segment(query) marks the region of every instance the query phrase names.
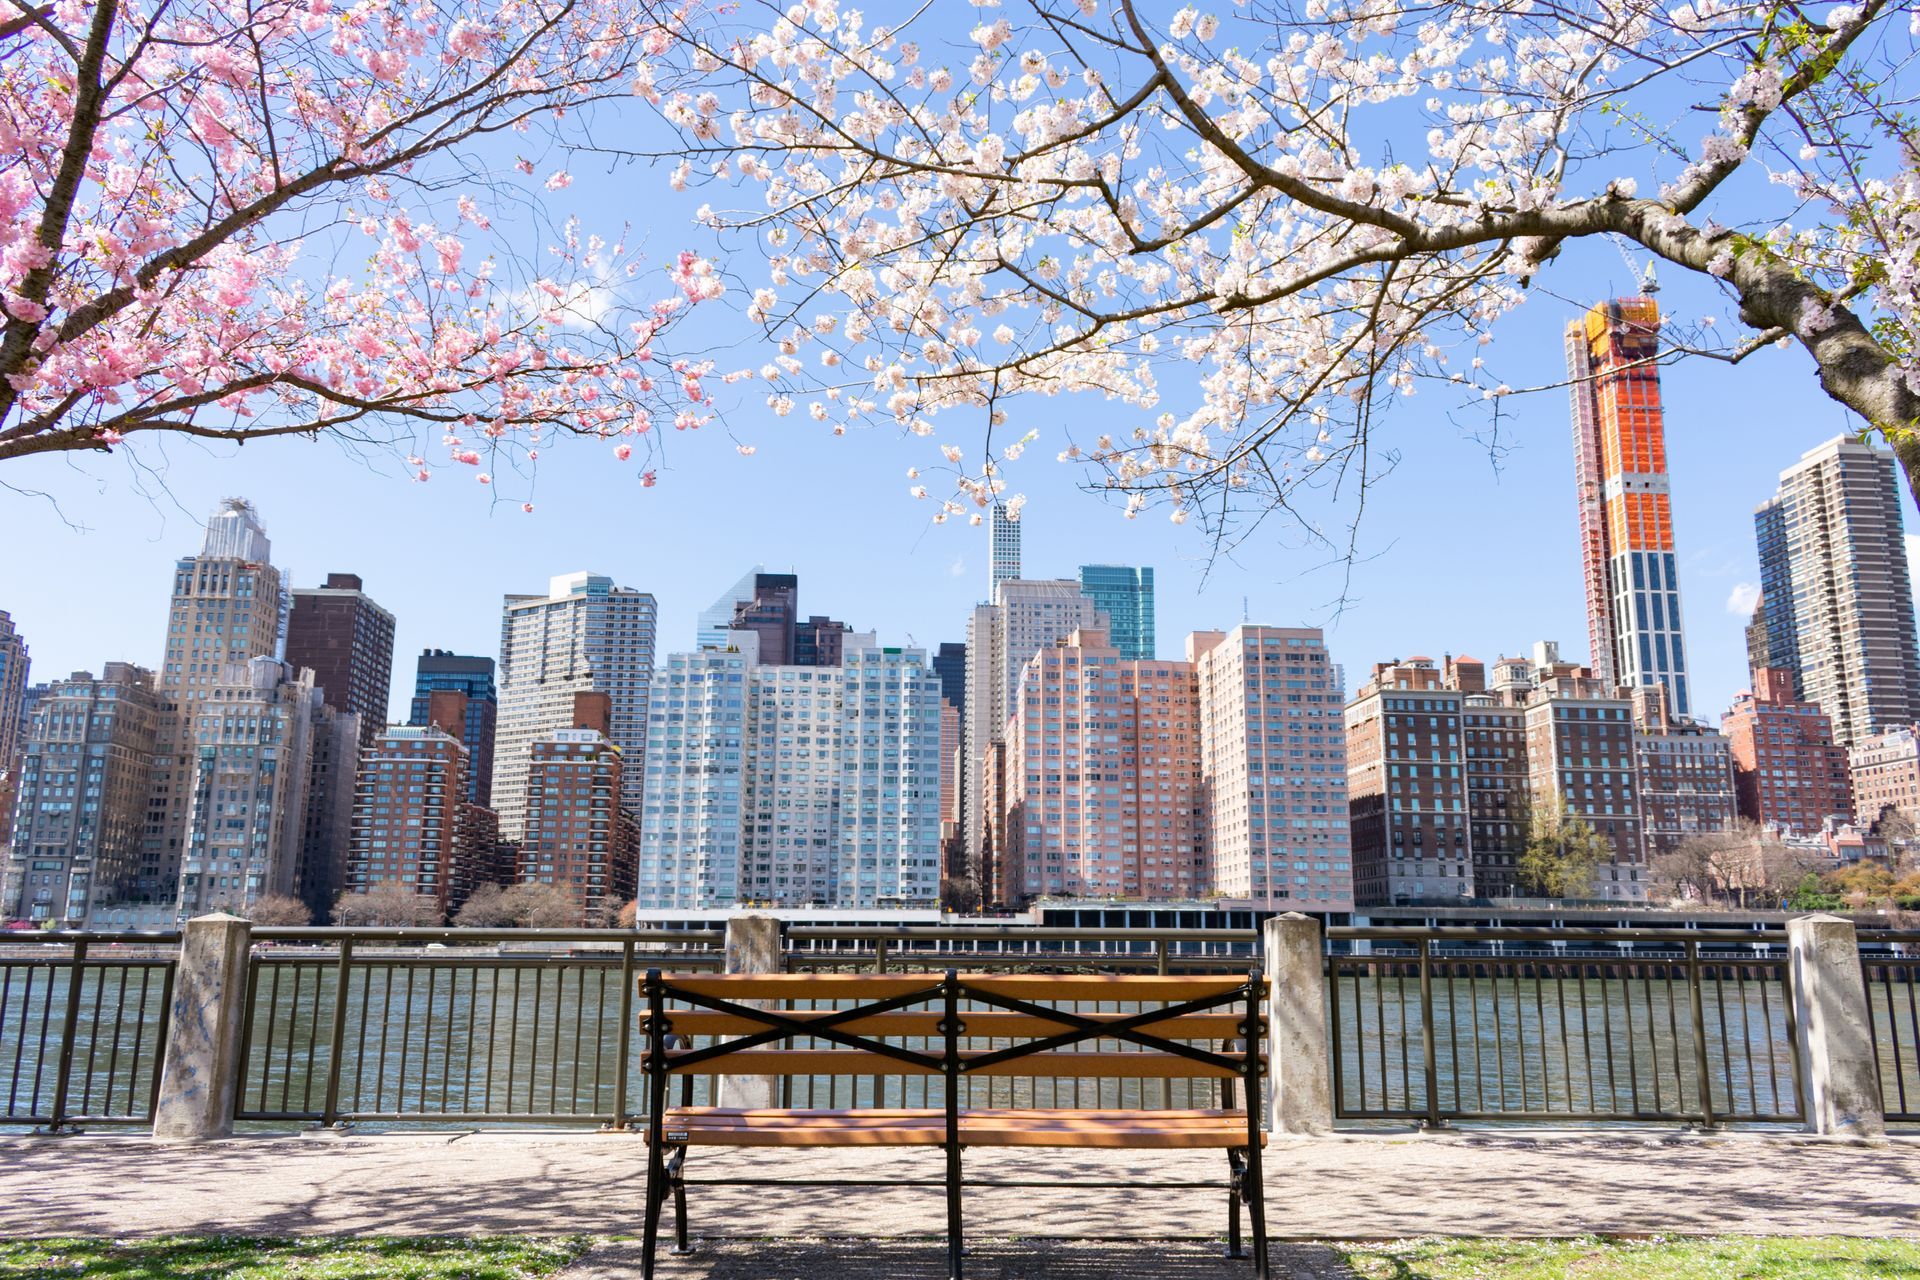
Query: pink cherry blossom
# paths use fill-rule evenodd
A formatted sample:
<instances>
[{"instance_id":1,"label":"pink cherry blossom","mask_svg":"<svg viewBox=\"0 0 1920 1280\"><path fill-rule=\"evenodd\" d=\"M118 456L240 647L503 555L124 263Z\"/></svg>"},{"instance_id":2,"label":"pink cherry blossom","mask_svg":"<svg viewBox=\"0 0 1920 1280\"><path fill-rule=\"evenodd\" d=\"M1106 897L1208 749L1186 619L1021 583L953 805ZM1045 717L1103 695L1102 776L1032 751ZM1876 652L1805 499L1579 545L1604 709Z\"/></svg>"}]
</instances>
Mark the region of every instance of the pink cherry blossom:
<instances>
[{"instance_id":1,"label":"pink cherry blossom","mask_svg":"<svg viewBox=\"0 0 1920 1280\"><path fill-rule=\"evenodd\" d=\"M627 110L643 42L664 48L650 0L579 0L550 14L515 0L432 0L336 9L330 0L259 0L242 6L125 1L107 9L60 0L29 22L0 25L0 462L45 451L137 448L144 433L179 429L235 440L351 431L356 440L385 440L420 482L440 465L471 466L494 489L513 488L554 438L641 433L661 413L698 426L716 413L702 380L719 375L710 361L685 361L672 381L646 375L692 308L722 295L719 272L697 255L664 269L548 203L541 211L567 230L559 252L528 262L523 237L494 231L488 187L458 178L498 166L498 137L525 134L513 168L532 176L536 156L564 154L582 139L573 123L587 107ZM98 74L78 75L73 58L100 21ZM529 308L523 282L538 279L559 325ZM569 188L564 168L526 195L550 203ZM593 298L595 325L567 323L583 298ZM421 437L440 439L444 453L422 457ZM626 324L640 342L615 340Z\"/></svg>"}]
</instances>

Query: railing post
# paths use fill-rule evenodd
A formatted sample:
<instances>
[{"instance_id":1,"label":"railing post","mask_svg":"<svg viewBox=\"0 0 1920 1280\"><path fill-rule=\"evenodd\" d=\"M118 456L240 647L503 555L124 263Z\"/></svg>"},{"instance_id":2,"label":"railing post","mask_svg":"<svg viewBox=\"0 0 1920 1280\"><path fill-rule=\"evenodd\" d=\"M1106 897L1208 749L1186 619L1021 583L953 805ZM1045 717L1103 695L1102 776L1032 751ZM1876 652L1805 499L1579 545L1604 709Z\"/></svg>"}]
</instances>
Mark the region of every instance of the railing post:
<instances>
[{"instance_id":1,"label":"railing post","mask_svg":"<svg viewBox=\"0 0 1920 1280\"><path fill-rule=\"evenodd\" d=\"M1268 1003L1271 1091L1270 1130L1277 1134L1318 1134L1332 1129L1333 1103L1329 1080L1330 1046L1324 970L1325 958L1320 921L1301 913L1286 913L1267 920L1264 933L1265 973L1269 986ZM1258 1100L1249 1098L1249 1108L1258 1107Z\"/></svg>"},{"instance_id":2,"label":"railing post","mask_svg":"<svg viewBox=\"0 0 1920 1280\"><path fill-rule=\"evenodd\" d=\"M781 923L776 917L764 914L735 914L727 919L725 937L725 972L729 974L776 974L784 971L784 953ZM777 1106L777 1077L723 1075L718 1080L717 1105L732 1108L768 1108ZM743 1000L738 1003L760 1008L771 1008L778 1002L766 1000Z\"/></svg>"},{"instance_id":3,"label":"railing post","mask_svg":"<svg viewBox=\"0 0 1920 1280\"><path fill-rule=\"evenodd\" d=\"M1711 1090L1712 1082L1706 1043L1705 1023L1701 983L1699 943L1690 939L1685 943L1692 1030L1698 1094L1703 1128L1712 1129L1716 1124Z\"/></svg>"},{"instance_id":4,"label":"railing post","mask_svg":"<svg viewBox=\"0 0 1920 1280\"><path fill-rule=\"evenodd\" d=\"M81 988L88 945L87 938L81 937L74 942L69 973L68 996L62 1022L62 1036L57 1065L57 1075L48 1131L54 1133L60 1132L66 1120L70 1077L74 1055L81 998Z\"/></svg>"},{"instance_id":5,"label":"railing post","mask_svg":"<svg viewBox=\"0 0 1920 1280\"><path fill-rule=\"evenodd\" d=\"M1852 922L1832 915L1811 915L1788 921L1789 973L1799 1043L1794 1046L1801 1062L1802 1100L1808 1132L1876 1140L1885 1134L1884 1110L1856 929Z\"/></svg>"},{"instance_id":6,"label":"railing post","mask_svg":"<svg viewBox=\"0 0 1920 1280\"><path fill-rule=\"evenodd\" d=\"M183 929L158 1099L154 1109L153 1138L166 1142L191 1142L229 1137L244 1066L241 1042L251 940L251 922L228 914L213 914L188 921Z\"/></svg>"},{"instance_id":7,"label":"railing post","mask_svg":"<svg viewBox=\"0 0 1920 1280\"><path fill-rule=\"evenodd\" d=\"M620 976L620 996L618 1016L618 1042L612 1119L610 1129L623 1132L627 1126L626 1096L629 1083L629 1061L633 1026L635 987L635 939L629 935L623 942Z\"/></svg>"},{"instance_id":8,"label":"railing post","mask_svg":"<svg viewBox=\"0 0 1920 1280\"><path fill-rule=\"evenodd\" d=\"M346 1014L353 946L352 937L341 939L336 966L335 991L331 1020L328 1068L323 1106L322 1127L331 1128L339 1125L339 1094L343 1063L346 1023Z\"/></svg>"}]
</instances>

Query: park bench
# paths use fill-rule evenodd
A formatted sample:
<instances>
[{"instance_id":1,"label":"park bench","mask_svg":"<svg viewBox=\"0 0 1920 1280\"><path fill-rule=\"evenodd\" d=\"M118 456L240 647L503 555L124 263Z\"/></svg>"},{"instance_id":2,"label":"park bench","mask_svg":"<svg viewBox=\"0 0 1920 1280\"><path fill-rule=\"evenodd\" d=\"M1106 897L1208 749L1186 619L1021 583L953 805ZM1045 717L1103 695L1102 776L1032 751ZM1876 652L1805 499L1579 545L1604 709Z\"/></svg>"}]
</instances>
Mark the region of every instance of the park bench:
<instances>
[{"instance_id":1,"label":"park bench","mask_svg":"<svg viewBox=\"0 0 1920 1280\"><path fill-rule=\"evenodd\" d=\"M969 1147L1045 1147L1143 1150L1218 1149L1226 1151L1230 1255L1242 1256L1241 1205L1249 1211L1255 1276L1268 1278L1261 1164L1265 981L1257 968L1247 978L1210 976L904 974L646 975L643 984L648 1160L642 1277L651 1280L665 1201L674 1200L677 1253L688 1250L686 1195L688 1185L766 1185L767 1179L686 1178L688 1149L697 1146L781 1148L916 1146L942 1148L945 1174L937 1180L780 1179L779 1186L941 1186L946 1198L949 1275L962 1277L963 1151ZM692 1079L696 1075L789 1078L915 1076L938 1077L938 1107L850 1109L692 1106ZM1137 1081L1144 1102L1149 1081L1218 1080L1222 1106L1205 1109L983 1108L968 1106L965 1081L974 1076ZM1100 1187L1140 1190L1222 1187L1215 1182L1075 1181L1068 1183L982 1181L970 1185ZM1090 1002L1131 1012L1081 1013L1072 1006ZM683 1078L680 1104L670 1102L670 1082ZM1248 1105L1234 1106L1234 1081Z\"/></svg>"}]
</instances>

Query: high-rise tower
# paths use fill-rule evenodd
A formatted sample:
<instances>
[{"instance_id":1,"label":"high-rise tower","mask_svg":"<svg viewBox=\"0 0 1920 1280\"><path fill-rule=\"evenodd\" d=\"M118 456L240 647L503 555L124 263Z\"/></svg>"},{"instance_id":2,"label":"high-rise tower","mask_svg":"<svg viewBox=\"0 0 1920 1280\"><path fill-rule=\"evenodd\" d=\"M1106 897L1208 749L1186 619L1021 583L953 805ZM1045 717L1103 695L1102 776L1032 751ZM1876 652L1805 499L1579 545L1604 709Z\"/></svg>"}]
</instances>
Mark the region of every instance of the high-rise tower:
<instances>
[{"instance_id":1,"label":"high-rise tower","mask_svg":"<svg viewBox=\"0 0 1920 1280\"><path fill-rule=\"evenodd\" d=\"M1110 620L1109 642L1129 661L1150 660L1155 657L1156 637L1154 594L1154 572L1153 568L1110 565L1085 565L1080 568L1078 578L1082 591Z\"/></svg>"},{"instance_id":2,"label":"high-rise tower","mask_svg":"<svg viewBox=\"0 0 1920 1280\"><path fill-rule=\"evenodd\" d=\"M282 621L282 576L270 562L271 545L254 507L244 499L231 498L208 521L201 553L177 561L164 652L156 683L161 709L153 766L151 799L137 869L117 887L127 911L94 916L102 927L172 923L187 839L198 753L196 738L200 709L217 687L246 681L246 667L255 657L271 657L277 649Z\"/></svg>"},{"instance_id":3,"label":"high-rise tower","mask_svg":"<svg viewBox=\"0 0 1920 1280\"><path fill-rule=\"evenodd\" d=\"M1690 715L1690 696L1682 634L1657 357L1660 314L1652 296L1637 296L1598 304L1566 329L1566 348L1572 408L1576 482L1592 669L1603 685L1664 685L1675 714Z\"/></svg>"},{"instance_id":4,"label":"high-rise tower","mask_svg":"<svg viewBox=\"0 0 1920 1280\"><path fill-rule=\"evenodd\" d=\"M1920 648L1917 644L1911 583L1902 534L1902 509L1894 454L1839 436L1806 453L1797 465L1782 473L1776 496L1756 510L1755 521L1766 616L1768 662L1790 673L1793 687L1785 693L1816 704L1831 720L1834 740L1844 747L1856 746L1877 733L1920 720Z\"/></svg>"},{"instance_id":5,"label":"high-rise tower","mask_svg":"<svg viewBox=\"0 0 1920 1280\"><path fill-rule=\"evenodd\" d=\"M468 800L483 807L491 807L494 750L498 707L494 661L491 657L462 655L439 649L425 649L417 662L415 687L410 707L409 725L416 727L432 726L432 696L435 692L456 691L464 697L463 726L459 735L467 751L465 782Z\"/></svg>"},{"instance_id":6,"label":"high-rise tower","mask_svg":"<svg viewBox=\"0 0 1920 1280\"><path fill-rule=\"evenodd\" d=\"M990 515L990 571L989 594L990 598L1001 582L1021 578L1021 527L1004 502L994 502Z\"/></svg>"},{"instance_id":7,"label":"high-rise tower","mask_svg":"<svg viewBox=\"0 0 1920 1280\"><path fill-rule=\"evenodd\" d=\"M525 802L530 753L535 741L554 731L572 727L576 692L601 692L610 695L608 738L621 749L628 776L640 776L646 753L649 699L654 666L657 607L653 595L617 585L605 576L579 573L553 578L547 596L515 595L505 597L499 669L499 704L493 772L492 797L504 838L519 839L528 814Z\"/></svg>"}]
</instances>

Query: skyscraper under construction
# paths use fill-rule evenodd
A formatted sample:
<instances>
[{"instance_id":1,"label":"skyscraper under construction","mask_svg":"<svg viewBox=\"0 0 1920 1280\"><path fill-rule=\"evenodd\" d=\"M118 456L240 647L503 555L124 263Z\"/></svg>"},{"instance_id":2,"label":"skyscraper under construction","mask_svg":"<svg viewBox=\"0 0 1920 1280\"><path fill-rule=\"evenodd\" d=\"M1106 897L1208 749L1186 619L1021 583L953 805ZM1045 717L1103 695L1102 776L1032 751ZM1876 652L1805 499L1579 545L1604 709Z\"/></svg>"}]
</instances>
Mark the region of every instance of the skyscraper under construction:
<instances>
[{"instance_id":1,"label":"skyscraper under construction","mask_svg":"<svg viewBox=\"0 0 1920 1280\"><path fill-rule=\"evenodd\" d=\"M1566 346L1572 407L1576 483L1592 670L1607 683L1634 686L1663 684L1675 714L1691 715L1674 545L1658 366L1660 315L1651 284L1644 295L1599 303L1566 328Z\"/></svg>"}]
</instances>

